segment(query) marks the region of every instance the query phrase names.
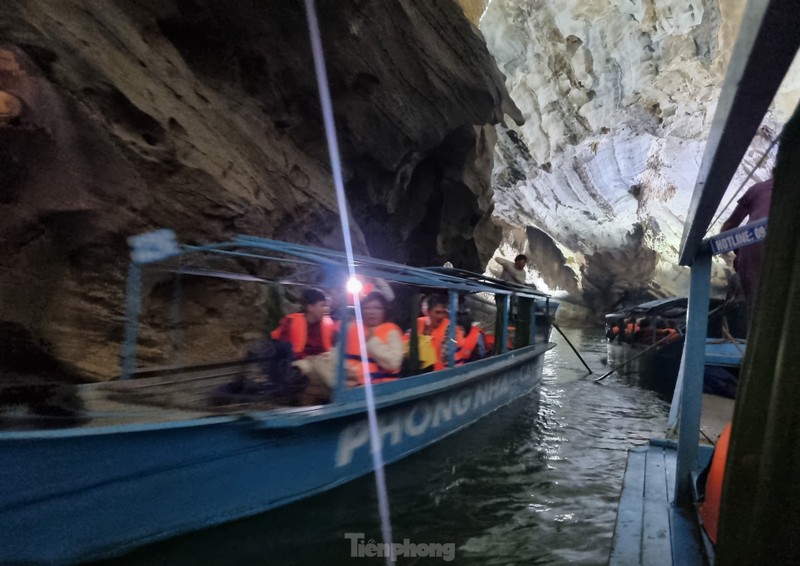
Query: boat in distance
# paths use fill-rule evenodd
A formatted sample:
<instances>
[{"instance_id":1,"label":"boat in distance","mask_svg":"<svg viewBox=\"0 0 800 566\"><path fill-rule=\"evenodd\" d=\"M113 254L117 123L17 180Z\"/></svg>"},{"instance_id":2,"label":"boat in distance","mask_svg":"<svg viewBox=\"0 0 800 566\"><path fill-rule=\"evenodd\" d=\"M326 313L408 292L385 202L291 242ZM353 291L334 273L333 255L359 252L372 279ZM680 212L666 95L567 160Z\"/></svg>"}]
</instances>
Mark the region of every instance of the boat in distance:
<instances>
[{"instance_id":1,"label":"boat in distance","mask_svg":"<svg viewBox=\"0 0 800 566\"><path fill-rule=\"evenodd\" d=\"M128 297L128 337L123 348L122 377L128 379L80 386L89 411L77 426L0 432L0 523L0 562L62 564L118 556L144 544L260 513L320 493L373 471L366 398L367 388L346 386L340 364L330 403L311 406L278 406L255 402L228 408L206 402L220 386L246 371L251 361L154 370L135 368L135 331L141 297ZM451 357L445 369L371 385L385 464L394 462L464 428L488 414L539 387L545 352L555 346L548 340L554 307L548 296L526 287L475 277L469 278L367 258L357 258L358 274L449 293L451 305L457 305L459 294L492 293L501 298L497 318L503 321L497 354L456 366ZM248 259L287 257L327 269L344 267L342 253L242 235L224 243L205 246L180 246L151 238L147 246L134 250L128 290L139 293L142 270L153 268L195 274L188 262L193 258L247 253ZM529 345L509 351L507 331L513 298L529 299L532 317Z\"/></svg>"},{"instance_id":2,"label":"boat in distance","mask_svg":"<svg viewBox=\"0 0 800 566\"><path fill-rule=\"evenodd\" d=\"M614 359L614 363L625 363L628 371L636 374L641 385L649 389L671 396L677 382L685 338L684 334L688 304L687 297L670 297L640 304L606 315L606 333L609 343L609 353ZM744 305L714 298L709 303L708 331L705 348L706 354L706 374L704 380L704 392L734 398L736 389L739 370L746 346L746 328L744 322Z\"/></svg>"}]
</instances>

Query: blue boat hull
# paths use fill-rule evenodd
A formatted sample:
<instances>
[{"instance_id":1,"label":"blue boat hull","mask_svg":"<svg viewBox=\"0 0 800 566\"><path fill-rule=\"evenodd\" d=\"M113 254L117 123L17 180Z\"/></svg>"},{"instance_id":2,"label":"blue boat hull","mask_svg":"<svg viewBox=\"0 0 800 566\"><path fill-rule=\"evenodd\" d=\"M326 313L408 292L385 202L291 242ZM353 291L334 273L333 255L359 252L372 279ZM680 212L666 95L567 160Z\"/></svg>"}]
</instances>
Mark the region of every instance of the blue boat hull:
<instances>
[{"instance_id":1,"label":"blue boat hull","mask_svg":"<svg viewBox=\"0 0 800 566\"><path fill-rule=\"evenodd\" d=\"M284 410L179 422L53 431L6 433L0 436L0 525L0 562L63 563L119 555L135 547L183 533L266 511L329 489L373 471L363 388L346 391L342 402L332 406ZM544 354L553 344L541 344L453 369L379 385L374 388L385 463L396 461L463 428L539 386Z\"/></svg>"},{"instance_id":2,"label":"blue boat hull","mask_svg":"<svg viewBox=\"0 0 800 566\"><path fill-rule=\"evenodd\" d=\"M609 351L612 363L616 365L630 361L624 368L625 373L636 375L641 386L668 396L672 395L677 381L684 344L683 340L644 352L649 347L644 344L609 344ZM720 368L728 368L733 385L728 384L728 390L732 387L735 391L736 378L744 353L744 346L709 338L706 343L706 367L716 372ZM712 390L715 384L710 382L707 393L721 394L718 390ZM707 378L713 381L713 375Z\"/></svg>"}]
</instances>

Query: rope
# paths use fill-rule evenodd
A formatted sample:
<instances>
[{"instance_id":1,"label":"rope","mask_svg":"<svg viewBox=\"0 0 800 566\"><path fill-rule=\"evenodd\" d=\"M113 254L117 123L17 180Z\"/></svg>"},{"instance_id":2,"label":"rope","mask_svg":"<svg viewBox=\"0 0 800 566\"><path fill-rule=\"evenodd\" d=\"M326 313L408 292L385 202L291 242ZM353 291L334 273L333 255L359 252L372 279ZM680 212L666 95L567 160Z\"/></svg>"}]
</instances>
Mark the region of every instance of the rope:
<instances>
[{"instance_id":1,"label":"rope","mask_svg":"<svg viewBox=\"0 0 800 566\"><path fill-rule=\"evenodd\" d=\"M738 343L738 339L732 336L729 329L727 318L723 316L722 323L722 333L724 338L729 342L733 343L736 348L740 354L744 354L744 352Z\"/></svg>"},{"instance_id":2,"label":"rope","mask_svg":"<svg viewBox=\"0 0 800 566\"><path fill-rule=\"evenodd\" d=\"M759 160L756 164L750 171L740 185L734 194L711 222L706 230L705 234L708 234L712 226L716 223L731 204L738 196L744 187L752 177L754 173L761 165L767 156L780 139L780 135L777 135L772 141L770 145L767 149L761 156Z\"/></svg>"}]
</instances>

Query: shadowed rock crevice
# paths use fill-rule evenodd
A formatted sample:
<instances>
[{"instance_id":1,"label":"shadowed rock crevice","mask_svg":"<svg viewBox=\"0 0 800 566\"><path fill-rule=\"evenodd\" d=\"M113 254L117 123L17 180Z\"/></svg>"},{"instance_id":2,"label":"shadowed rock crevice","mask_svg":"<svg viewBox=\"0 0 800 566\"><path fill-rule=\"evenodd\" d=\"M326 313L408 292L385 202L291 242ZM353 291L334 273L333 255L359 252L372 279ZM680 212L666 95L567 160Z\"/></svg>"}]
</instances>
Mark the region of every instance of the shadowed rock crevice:
<instances>
[{"instance_id":1,"label":"shadowed rock crevice","mask_svg":"<svg viewBox=\"0 0 800 566\"><path fill-rule=\"evenodd\" d=\"M580 293L578 282L575 272L566 265L567 259L549 235L534 227L526 227L526 233L528 244L529 256L534 259L532 264L536 270L548 284L552 288L565 291L572 297L578 297Z\"/></svg>"},{"instance_id":2,"label":"shadowed rock crevice","mask_svg":"<svg viewBox=\"0 0 800 566\"><path fill-rule=\"evenodd\" d=\"M581 269L584 297L587 307L598 317L622 304L629 305L661 297L652 284L658 259L657 252L643 246L645 229L637 223L628 234L625 246L614 250L597 252L586 258L586 263Z\"/></svg>"},{"instance_id":3,"label":"shadowed rock crevice","mask_svg":"<svg viewBox=\"0 0 800 566\"><path fill-rule=\"evenodd\" d=\"M449 133L441 144L421 159L415 154L403 169L404 173L393 180L390 172L382 171L375 162L361 168L346 187L353 215L362 229L370 252L377 257L393 258L414 265L441 265L447 260L462 268L480 271L489 257L485 250L496 244L496 232L480 230L479 225L491 215L490 167L493 138L483 127L463 126ZM411 170L410 177L404 172Z\"/></svg>"}]
</instances>

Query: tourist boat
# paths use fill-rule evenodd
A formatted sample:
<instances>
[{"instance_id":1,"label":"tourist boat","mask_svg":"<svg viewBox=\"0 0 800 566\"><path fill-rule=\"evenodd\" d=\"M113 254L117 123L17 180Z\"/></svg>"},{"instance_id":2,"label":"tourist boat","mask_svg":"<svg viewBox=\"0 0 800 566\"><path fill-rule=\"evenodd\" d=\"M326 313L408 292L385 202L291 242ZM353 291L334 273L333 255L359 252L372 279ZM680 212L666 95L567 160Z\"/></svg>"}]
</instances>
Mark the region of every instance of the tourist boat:
<instances>
[{"instance_id":1,"label":"tourist boat","mask_svg":"<svg viewBox=\"0 0 800 566\"><path fill-rule=\"evenodd\" d=\"M713 455L714 480L706 483L706 492L713 487L718 498L715 513L698 512L701 472L711 457L712 447L698 445L702 408L702 376L704 371L712 254L765 238L765 224L756 222L709 238L704 238L725 192L797 52L800 40L796 32L800 16L791 3L774 0L748 3L720 97L682 238L680 264L691 266L690 298L685 342L683 379L679 381L672 407L679 407L680 429L677 444L659 439L629 451L610 558L611 565L650 564L795 564L800 562L800 542L796 534L800 515L800 492L796 489L800 463L796 456L798 418L800 414L800 393L796 377L798 351L794 344L794 331L800 310L796 261L800 239L797 217L800 206L800 193L796 188L800 165L800 106L783 130L778 157L759 296L754 308L727 448Z\"/></svg>"},{"instance_id":2,"label":"tourist boat","mask_svg":"<svg viewBox=\"0 0 800 566\"><path fill-rule=\"evenodd\" d=\"M448 294L452 312L457 309L459 296L485 292L501 297L500 316L505 335L512 298L528 298L534 323L526 347L508 351L506 335L498 338L500 353L456 367L451 351L446 369L364 387L347 387L340 362L330 404L290 407L255 402L223 407L207 403L214 390L246 370L242 361L157 369L136 367L136 348L143 272L154 271L268 283L265 279L244 271L236 272L214 269L214 259L266 262L278 260L284 277L296 282L301 272L342 274L347 262L340 252L246 236L221 243L202 246L178 245L168 230L135 238L128 283L126 340L123 348L121 380L82 386L81 394L89 409L73 427L0 432L0 563L70 563L119 555L143 544L263 512L319 493L374 471L367 398L373 398L383 463L392 463L434 443L539 387L545 353L555 345L548 340L554 310L548 296L524 287L496 283L475 275L466 277L357 256L354 265L357 275ZM289 265L301 266L287 276Z\"/></svg>"},{"instance_id":3,"label":"tourist boat","mask_svg":"<svg viewBox=\"0 0 800 566\"><path fill-rule=\"evenodd\" d=\"M684 334L688 301L687 297L671 297L643 303L606 315L605 320L610 362L614 365L623 365L626 370L636 376L642 386L671 396L677 382L684 343ZM746 347L746 327L744 323L744 302L730 303L722 299L712 298L709 304L706 345L706 370L704 380L704 392L734 398L739 369ZM643 326L633 335L625 334L626 322L632 319L637 321Z\"/></svg>"}]
</instances>

